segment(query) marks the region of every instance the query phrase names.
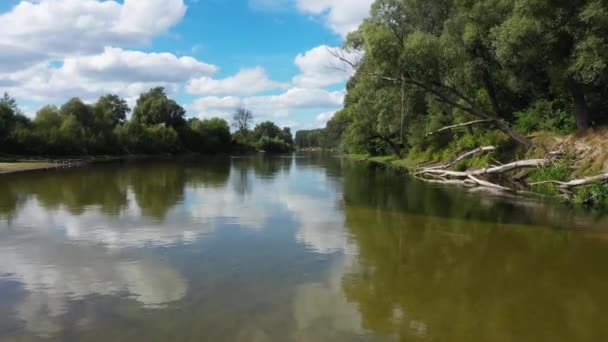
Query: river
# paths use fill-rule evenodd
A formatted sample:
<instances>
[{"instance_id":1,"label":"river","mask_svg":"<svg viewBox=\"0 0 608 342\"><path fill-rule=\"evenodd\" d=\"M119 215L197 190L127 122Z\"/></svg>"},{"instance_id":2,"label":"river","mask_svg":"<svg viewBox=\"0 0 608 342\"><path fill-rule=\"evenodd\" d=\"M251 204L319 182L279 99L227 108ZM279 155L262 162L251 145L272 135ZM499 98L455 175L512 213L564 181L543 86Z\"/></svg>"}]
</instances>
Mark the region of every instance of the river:
<instances>
[{"instance_id":1,"label":"river","mask_svg":"<svg viewBox=\"0 0 608 342\"><path fill-rule=\"evenodd\" d=\"M608 228L602 215L573 211L565 206L536 199L511 198L452 187L426 185L384 168L319 153L278 156L222 157L100 165L76 169L0 176L0 341L453 341L457 342L514 341L603 341L608 335Z\"/></svg>"}]
</instances>

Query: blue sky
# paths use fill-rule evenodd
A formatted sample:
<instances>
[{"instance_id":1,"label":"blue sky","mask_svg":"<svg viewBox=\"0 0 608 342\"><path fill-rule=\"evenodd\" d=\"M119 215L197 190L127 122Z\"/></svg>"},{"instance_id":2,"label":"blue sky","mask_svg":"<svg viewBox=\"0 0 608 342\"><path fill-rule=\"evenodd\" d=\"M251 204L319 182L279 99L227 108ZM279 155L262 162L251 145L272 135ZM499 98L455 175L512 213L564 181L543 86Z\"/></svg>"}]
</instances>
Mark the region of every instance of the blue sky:
<instances>
[{"instance_id":1,"label":"blue sky","mask_svg":"<svg viewBox=\"0 0 608 342\"><path fill-rule=\"evenodd\" d=\"M227 119L236 107L243 106L252 109L257 122L268 120L297 129L322 127L335 111L341 109L345 83L352 72L330 55L329 49L339 49L346 34L356 28L368 14L372 0L128 0L119 1L99 0L45 0L29 1L5 0L0 3L0 27L7 28L0 39L0 91L7 91L17 98L27 114L32 116L44 104L60 104L73 96L91 102L104 93L117 93L133 104L140 93L156 85L161 85L188 110L188 116L201 118L219 116Z\"/></svg>"}]
</instances>

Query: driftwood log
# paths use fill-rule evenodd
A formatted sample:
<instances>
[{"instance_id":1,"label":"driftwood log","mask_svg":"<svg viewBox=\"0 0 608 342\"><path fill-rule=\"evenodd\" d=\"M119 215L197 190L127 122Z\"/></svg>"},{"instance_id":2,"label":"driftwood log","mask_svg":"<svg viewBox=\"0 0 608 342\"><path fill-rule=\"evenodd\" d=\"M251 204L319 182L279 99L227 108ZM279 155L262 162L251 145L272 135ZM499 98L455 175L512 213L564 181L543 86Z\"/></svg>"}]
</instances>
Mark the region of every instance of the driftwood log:
<instances>
[{"instance_id":1,"label":"driftwood log","mask_svg":"<svg viewBox=\"0 0 608 342\"><path fill-rule=\"evenodd\" d=\"M489 179L506 178L508 172L521 169L542 167L550 164L564 155L560 152L549 152L546 158L538 159L532 159L515 161L510 163L497 165L492 165L485 168L462 171L455 171L450 169L458 163L480 153L491 152L498 150L493 146L485 146L469 151L457 157L452 161L448 163L436 166L421 167L415 171L414 176L424 181L435 183L461 185L471 187L483 187L495 190L517 192L515 188L502 185ZM566 182L552 180L533 183L524 183L528 188L534 186L546 184L554 184L565 198L571 198L575 188L597 183L608 183L608 173L600 175L573 180Z\"/></svg>"}]
</instances>

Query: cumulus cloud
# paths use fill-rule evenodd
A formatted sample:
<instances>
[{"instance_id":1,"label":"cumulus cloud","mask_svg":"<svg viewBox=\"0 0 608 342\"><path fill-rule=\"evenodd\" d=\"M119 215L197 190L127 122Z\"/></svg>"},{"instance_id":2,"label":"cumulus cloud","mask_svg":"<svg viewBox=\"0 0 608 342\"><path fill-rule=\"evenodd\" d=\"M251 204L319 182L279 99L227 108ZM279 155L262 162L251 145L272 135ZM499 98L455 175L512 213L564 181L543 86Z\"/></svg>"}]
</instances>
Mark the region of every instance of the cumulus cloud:
<instances>
[{"instance_id":1,"label":"cumulus cloud","mask_svg":"<svg viewBox=\"0 0 608 342\"><path fill-rule=\"evenodd\" d=\"M302 54L298 54L294 62L301 72L293 79L293 83L302 87L325 87L341 83L346 81L353 75L353 69L349 64L341 61L336 55L340 56L354 63L360 58L360 54L355 52L350 52L343 49L321 45L310 50Z\"/></svg>"},{"instance_id":2,"label":"cumulus cloud","mask_svg":"<svg viewBox=\"0 0 608 342\"><path fill-rule=\"evenodd\" d=\"M214 96L209 96L196 99L193 102L186 106L189 112L193 113L200 118L207 118L218 117L228 119L231 114L238 108L242 106L242 102L241 98L233 96L220 97Z\"/></svg>"},{"instance_id":3,"label":"cumulus cloud","mask_svg":"<svg viewBox=\"0 0 608 342\"><path fill-rule=\"evenodd\" d=\"M5 74L2 78L11 81L12 85L8 89L14 96L41 100L73 97L76 96L92 100L101 95L109 92L118 93L127 97L134 97L151 88L158 85L165 86L169 92L177 91L180 83L187 81L192 75L210 75L216 71L217 67L199 61L191 57L180 57L167 53L147 53L107 47L102 54L87 56L77 56L66 58L60 67L54 67L50 64L41 64L9 74Z\"/></svg>"},{"instance_id":4,"label":"cumulus cloud","mask_svg":"<svg viewBox=\"0 0 608 342\"><path fill-rule=\"evenodd\" d=\"M293 88L281 94L270 96L256 96L243 99L246 106L257 109L262 112L265 112L277 116L282 116L287 115L290 109L333 107L341 106L343 103L345 91L335 91L333 92L321 89Z\"/></svg>"},{"instance_id":5,"label":"cumulus cloud","mask_svg":"<svg viewBox=\"0 0 608 342\"><path fill-rule=\"evenodd\" d=\"M149 42L153 37L166 31L182 19L187 8L182 0L125 0L123 4L115 1L81 0L40 0L36 1L21 1L7 13L0 15L0 27L8 28L0 37L0 46L4 52L11 51L8 55L3 53L1 70L8 71L18 69L24 65L54 59L61 59L67 56L100 53L105 46L138 46Z\"/></svg>"},{"instance_id":6,"label":"cumulus cloud","mask_svg":"<svg viewBox=\"0 0 608 342\"><path fill-rule=\"evenodd\" d=\"M218 80L208 77L195 78L190 81L187 87L187 91L192 94L207 95L239 95L237 96L252 95L266 91L278 89L283 89L287 87L285 84L270 80L264 68L259 67L241 69L238 73L233 76Z\"/></svg>"},{"instance_id":7,"label":"cumulus cloud","mask_svg":"<svg viewBox=\"0 0 608 342\"><path fill-rule=\"evenodd\" d=\"M254 96L241 98L233 96L219 97L214 96L199 98L189 105L188 109L200 117L212 117L217 116L227 118L236 108L243 107L253 110L254 116L263 116L282 117L287 116L293 111L299 109L324 108L337 108L341 106L345 95L345 91L335 91L333 92L321 89L291 88L285 92L277 95L261 96Z\"/></svg>"},{"instance_id":8,"label":"cumulus cloud","mask_svg":"<svg viewBox=\"0 0 608 342\"><path fill-rule=\"evenodd\" d=\"M314 15L323 17L327 26L337 33L344 37L349 33L355 30L365 18L369 15L371 6L374 0L359 0L355 1L351 0L297 0L297 7L300 11Z\"/></svg>"},{"instance_id":9,"label":"cumulus cloud","mask_svg":"<svg viewBox=\"0 0 608 342\"><path fill-rule=\"evenodd\" d=\"M320 123L325 123L333 118L335 111L328 111L330 112L325 112L321 113L316 116L315 120Z\"/></svg>"}]
</instances>

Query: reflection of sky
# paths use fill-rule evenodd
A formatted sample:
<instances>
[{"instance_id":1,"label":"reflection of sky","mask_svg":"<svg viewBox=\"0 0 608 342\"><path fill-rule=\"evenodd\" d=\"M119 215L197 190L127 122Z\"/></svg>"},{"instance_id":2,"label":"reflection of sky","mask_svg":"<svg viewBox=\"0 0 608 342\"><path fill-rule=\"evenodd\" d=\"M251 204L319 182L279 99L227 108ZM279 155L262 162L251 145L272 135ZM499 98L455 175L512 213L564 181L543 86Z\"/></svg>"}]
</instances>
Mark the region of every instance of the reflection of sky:
<instances>
[{"instance_id":1,"label":"reflection of sky","mask_svg":"<svg viewBox=\"0 0 608 342\"><path fill-rule=\"evenodd\" d=\"M287 214L296 222L294 239L312 252L323 254L353 255L355 251L345 238L343 213L338 208L341 200L335 184L321 168L291 167L260 178L251 172L240 172L233 167L229 178L224 186L187 185L182 200L169 210L162 221L151 217L145 217L132 190L127 190L127 205L115 216L110 216L95 206L87 207L80 215L75 215L66 208L46 209L32 196L22 203L8 223L0 221L0 278L19 282L27 294L15 308L16 316L25 323L28 330L39 335L49 335L60 330L59 318L67 313L71 301L85 300L91 296L125 296L147 308L160 308L184 298L189 288L186 278L158 255L152 253L151 247L175 247L203 240L229 224L261 234L267 233L270 222L277 213ZM330 279L326 284L316 283L305 285L297 289L295 301L295 319L302 330L317 318L331 317L335 320L334 329L348 329L359 324L356 310L342 299L337 281L345 264L352 256L342 257L327 275ZM326 298L320 306L309 306L311 298Z\"/></svg>"}]
</instances>

